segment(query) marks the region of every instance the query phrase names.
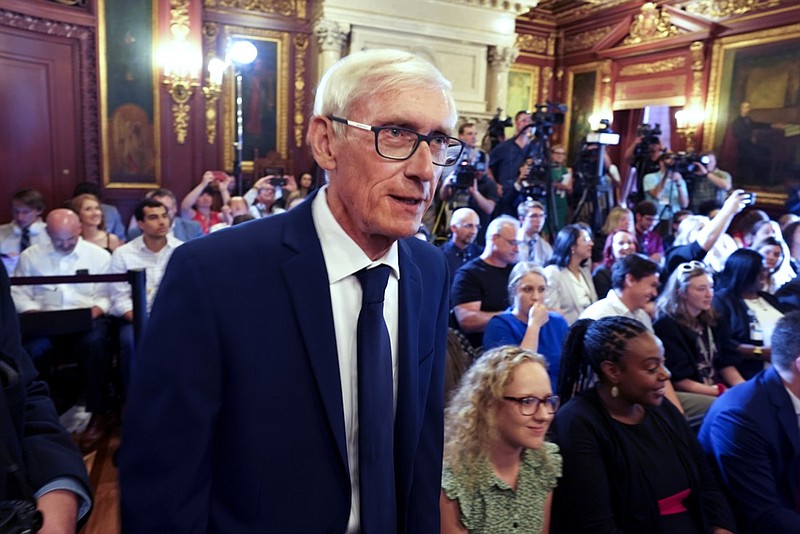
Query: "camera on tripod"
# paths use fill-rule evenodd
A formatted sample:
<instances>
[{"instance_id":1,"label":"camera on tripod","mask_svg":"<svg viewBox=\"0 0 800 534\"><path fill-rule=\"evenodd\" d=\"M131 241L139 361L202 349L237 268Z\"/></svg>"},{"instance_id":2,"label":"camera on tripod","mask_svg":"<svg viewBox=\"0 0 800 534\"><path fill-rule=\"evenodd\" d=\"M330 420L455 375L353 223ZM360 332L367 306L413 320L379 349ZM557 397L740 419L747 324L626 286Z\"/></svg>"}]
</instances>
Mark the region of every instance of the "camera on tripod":
<instances>
[{"instance_id":1,"label":"camera on tripod","mask_svg":"<svg viewBox=\"0 0 800 534\"><path fill-rule=\"evenodd\" d=\"M652 126L649 124L642 124L637 127L636 135L642 139L638 145L635 147L634 158L649 158L650 156L651 145L653 144L653 137L659 137L662 133L659 123Z\"/></svg>"},{"instance_id":2,"label":"camera on tripod","mask_svg":"<svg viewBox=\"0 0 800 534\"><path fill-rule=\"evenodd\" d=\"M478 169L476 166L465 160L460 163L455 173L455 178L452 186L457 189L468 189L472 187L478 175Z\"/></svg>"},{"instance_id":3,"label":"camera on tripod","mask_svg":"<svg viewBox=\"0 0 800 534\"><path fill-rule=\"evenodd\" d=\"M707 166L711 159L705 155L701 156L692 152L680 152L676 153L668 153L661 156L661 159L666 160L673 160L673 163L668 167L672 170L679 173L685 178L690 175L694 175L698 169L697 162Z\"/></svg>"},{"instance_id":4,"label":"camera on tripod","mask_svg":"<svg viewBox=\"0 0 800 534\"><path fill-rule=\"evenodd\" d=\"M490 139L491 148L493 148L503 140L505 139L505 128L513 126L513 119L507 116L505 119L501 119L502 108L497 108L497 112L493 118L489 122L487 130L487 133Z\"/></svg>"},{"instance_id":5,"label":"camera on tripod","mask_svg":"<svg viewBox=\"0 0 800 534\"><path fill-rule=\"evenodd\" d=\"M532 122L532 126L535 127L537 136L550 136L553 132L553 126L563 124L565 119L565 114L568 109L566 105L550 102L548 101L544 104L537 104L531 112Z\"/></svg>"}]
</instances>

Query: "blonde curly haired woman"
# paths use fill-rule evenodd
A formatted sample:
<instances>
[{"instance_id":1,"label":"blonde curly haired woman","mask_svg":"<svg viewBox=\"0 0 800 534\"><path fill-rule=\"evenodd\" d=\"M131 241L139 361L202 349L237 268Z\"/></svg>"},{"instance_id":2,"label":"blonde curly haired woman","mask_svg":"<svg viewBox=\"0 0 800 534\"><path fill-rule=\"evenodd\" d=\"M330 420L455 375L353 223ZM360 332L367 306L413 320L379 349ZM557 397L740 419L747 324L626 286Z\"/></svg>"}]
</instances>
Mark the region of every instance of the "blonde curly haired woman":
<instances>
[{"instance_id":1,"label":"blonde curly haired woman","mask_svg":"<svg viewBox=\"0 0 800 534\"><path fill-rule=\"evenodd\" d=\"M504 346L487 352L477 360L463 377L445 412L444 468L440 501L442 534L473 532L548 532L552 492L561 473L561 458L555 445L544 440L560 401L553 393L544 358L539 354L514 346Z\"/></svg>"}]
</instances>

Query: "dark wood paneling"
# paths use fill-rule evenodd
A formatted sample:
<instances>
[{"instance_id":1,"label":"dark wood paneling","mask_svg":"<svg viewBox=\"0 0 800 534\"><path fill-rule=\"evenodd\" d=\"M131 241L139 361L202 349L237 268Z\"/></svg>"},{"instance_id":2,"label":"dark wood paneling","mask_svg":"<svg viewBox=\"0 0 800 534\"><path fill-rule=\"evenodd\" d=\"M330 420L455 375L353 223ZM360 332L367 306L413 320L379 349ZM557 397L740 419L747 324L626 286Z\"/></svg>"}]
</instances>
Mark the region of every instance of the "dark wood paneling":
<instances>
[{"instance_id":1,"label":"dark wood paneling","mask_svg":"<svg viewBox=\"0 0 800 534\"><path fill-rule=\"evenodd\" d=\"M7 199L17 190L26 187L38 188L45 196L49 209L68 198L76 182L84 178L82 155L84 151L79 127L81 112L77 92L79 85L75 77L80 71L76 60L79 56L77 42L58 37L44 36L15 29L0 27L0 104L3 111L0 121L0 167L7 175L0 185L0 198ZM0 202L0 220L7 220L10 216L8 202Z\"/></svg>"}]
</instances>

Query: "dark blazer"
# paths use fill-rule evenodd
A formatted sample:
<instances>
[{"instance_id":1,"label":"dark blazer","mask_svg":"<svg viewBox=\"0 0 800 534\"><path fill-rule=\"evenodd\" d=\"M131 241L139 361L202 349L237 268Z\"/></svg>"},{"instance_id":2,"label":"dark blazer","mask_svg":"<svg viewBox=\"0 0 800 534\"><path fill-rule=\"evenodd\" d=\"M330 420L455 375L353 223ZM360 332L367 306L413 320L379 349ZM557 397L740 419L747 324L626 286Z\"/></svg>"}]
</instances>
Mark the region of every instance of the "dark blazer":
<instances>
[{"instance_id":1,"label":"dark blazer","mask_svg":"<svg viewBox=\"0 0 800 534\"><path fill-rule=\"evenodd\" d=\"M800 513L796 512L796 508L800 462L800 432L793 405L775 368L772 367L759 373L752 379L729 390L714 403L706 415L698 437L704 448L721 473L721 480L727 487L732 506L738 515L740 532L786 534L800 532Z\"/></svg>"},{"instance_id":2,"label":"dark blazer","mask_svg":"<svg viewBox=\"0 0 800 534\"><path fill-rule=\"evenodd\" d=\"M45 383L36 379L36 370L21 344L17 316L9 289L9 280L5 270L0 268L0 356L5 372L0 371L0 437L34 493L53 480L68 477L82 486L87 496L91 496L91 487L81 455L68 434L60 424L54 405L48 395L48 389ZM15 477L8 474L4 465L0 469L0 499L19 499L25 496Z\"/></svg>"},{"instance_id":3,"label":"dark blazer","mask_svg":"<svg viewBox=\"0 0 800 534\"><path fill-rule=\"evenodd\" d=\"M288 212L216 232L177 248L162 281L132 375L132 384L125 416L120 471L123 529L129 533L263 532L344 533L350 512L350 488L341 387L327 272L307 201ZM412 237L399 242L399 343L395 438L399 532L438 532L443 430L443 375L448 313L448 274L441 251Z\"/></svg>"},{"instance_id":4,"label":"dark blazer","mask_svg":"<svg viewBox=\"0 0 800 534\"><path fill-rule=\"evenodd\" d=\"M713 307L720 316L719 321L726 322L729 326L730 337L737 347L741 344L763 345L763 341L753 341L750 336L750 326L748 308L742 297L724 289L716 293L713 300ZM763 360L743 356L737 367L744 379L750 379L763 369ZM780 311L785 310L775 297L767 292L759 291L758 295L764 298L766 302Z\"/></svg>"}]
</instances>

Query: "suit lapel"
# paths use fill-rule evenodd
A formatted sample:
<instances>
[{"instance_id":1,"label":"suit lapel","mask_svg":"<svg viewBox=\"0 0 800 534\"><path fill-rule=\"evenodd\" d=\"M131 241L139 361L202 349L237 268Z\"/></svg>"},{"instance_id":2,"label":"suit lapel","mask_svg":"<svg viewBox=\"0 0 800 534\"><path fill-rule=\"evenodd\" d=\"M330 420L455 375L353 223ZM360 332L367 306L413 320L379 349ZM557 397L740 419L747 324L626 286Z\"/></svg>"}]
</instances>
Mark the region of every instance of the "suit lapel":
<instances>
[{"instance_id":1,"label":"suit lapel","mask_svg":"<svg viewBox=\"0 0 800 534\"><path fill-rule=\"evenodd\" d=\"M792 403L781 379L775 368L771 368L765 373L764 377L767 382L767 390L771 403L775 406L776 415L787 437L792 444L796 456L800 451L800 431L798 428L798 420Z\"/></svg>"},{"instance_id":2,"label":"suit lapel","mask_svg":"<svg viewBox=\"0 0 800 534\"><path fill-rule=\"evenodd\" d=\"M327 271L318 238L314 227L310 209L313 198L309 198L296 208L298 216L292 224L287 224L284 239L284 245L295 251L296 255L285 262L282 267L283 275L290 295L311 367L322 398L322 407L325 411L343 465L348 466L340 375Z\"/></svg>"},{"instance_id":3,"label":"suit lapel","mask_svg":"<svg viewBox=\"0 0 800 534\"><path fill-rule=\"evenodd\" d=\"M399 241L399 264L400 268L399 301L398 376L398 393L395 426L395 473L398 491L398 495L405 495L412 483L413 463L419 437L421 416L420 412L426 403L427 386L420 392L419 359L419 323L421 319L422 287L420 270L412 260L409 248L405 242Z\"/></svg>"}]
</instances>

